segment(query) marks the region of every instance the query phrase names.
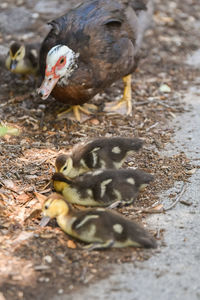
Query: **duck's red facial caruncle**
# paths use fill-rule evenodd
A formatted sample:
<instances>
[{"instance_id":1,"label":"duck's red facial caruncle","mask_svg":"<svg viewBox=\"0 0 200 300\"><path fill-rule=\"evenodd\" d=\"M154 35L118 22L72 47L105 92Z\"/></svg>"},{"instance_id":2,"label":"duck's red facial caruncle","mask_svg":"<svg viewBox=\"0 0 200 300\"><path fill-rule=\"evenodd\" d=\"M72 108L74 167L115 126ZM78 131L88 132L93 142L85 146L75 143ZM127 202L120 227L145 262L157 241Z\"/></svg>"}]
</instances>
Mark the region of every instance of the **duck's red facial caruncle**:
<instances>
[{"instance_id":1,"label":"duck's red facial caruncle","mask_svg":"<svg viewBox=\"0 0 200 300\"><path fill-rule=\"evenodd\" d=\"M43 100L47 99L50 94L57 83L59 79L63 78L64 77L69 77L70 73L70 69L72 64L74 61L75 53L70 49L66 46L62 45L58 45L54 47L48 52L46 63L45 77L40 88L39 87L38 92L42 98Z\"/></svg>"},{"instance_id":2,"label":"duck's red facial caruncle","mask_svg":"<svg viewBox=\"0 0 200 300\"><path fill-rule=\"evenodd\" d=\"M48 97L57 83L61 76L60 72L59 72L66 64L66 57L63 56L59 58L59 59L54 66L51 67L51 65L50 65L50 69L48 65L46 66L45 77L43 82L41 86L38 90L38 93L43 97L41 98L45 100Z\"/></svg>"}]
</instances>

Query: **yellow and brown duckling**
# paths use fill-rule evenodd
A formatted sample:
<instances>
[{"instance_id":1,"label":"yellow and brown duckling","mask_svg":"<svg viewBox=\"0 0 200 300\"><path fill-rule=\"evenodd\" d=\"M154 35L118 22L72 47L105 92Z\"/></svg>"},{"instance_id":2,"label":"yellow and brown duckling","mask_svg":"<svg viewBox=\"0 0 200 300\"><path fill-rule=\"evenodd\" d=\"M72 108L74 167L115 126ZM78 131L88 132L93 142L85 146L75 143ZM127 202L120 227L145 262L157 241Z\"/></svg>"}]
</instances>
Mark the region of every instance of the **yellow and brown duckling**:
<instances>
[{"instance_id":1,"label":"yellow and brown duckling","mask_svg":"<svg viewBox=\"0 0 200 300\"><path fill-rule=\"evenodd\" d=\"M69 155L59 155L56 160L55 167L56 165L56 172L59 172L71 178L75 177L83 173L96 169L110 169L112 168L117 169L121 167L125 160L128 155L133 153L141 148L143 144L142 140L138 138L109 137L111 138L99 138L92 141L86 143L82 143L75 145Z\"/></svg>"},{"instance_id":2,"label":"yellow and brown duckling","mask_svg":"<svg viewBox=\"0 0 200 300\"><path fill-rule=\"evenodd\" d=\"M85 206L110 206L115 207L116 205L121 203L126 204L130 204L134 201L138 194L140 190L142 190L155 178L150 174L138 169L137 170L129 169L121 169L119 170L109 169L107 170L97 170L93 172L85 173L77 177L72 179L68 178L61 173L55 173L52 178L54 187L57 192L61 193L68 202Z\"/></svg>"},{"instance_id":3,"label":"yellow and brown duckling","mask_svg":"<svg viewBox=\"0 0 200 300\"><path fill-rule=\"evenodd\" d=\"M8 70L9 70L13 73L19 74L23 76L25 79L27 75L31 75L36 76L38 71L38 58L39 44L35 44L35 45L31 44L27 44L27 45L21 43L15 42L11 44L10 49L7 56L5 64Z\"/></svg>"},{"instance_id":4,"label":"yellow and brown duckling","mask_svg":"<svg viewBox=\"0 0 200 300\"><path fill-rule=\"evenodd\" d=\"M112 211L101 208L93 209L89 209L82 211L74 211L66 202L60 194L51 194L43 205L43 215L52 218L56 218L58 224L62 229L63 231L79 240L89 244L85 248L89 249L89 250L113 247L127 247L129 246L151 248L156 248L156 241L147 231L136 223L123 217L119 214Z\"/></svg>"}]
</instances>

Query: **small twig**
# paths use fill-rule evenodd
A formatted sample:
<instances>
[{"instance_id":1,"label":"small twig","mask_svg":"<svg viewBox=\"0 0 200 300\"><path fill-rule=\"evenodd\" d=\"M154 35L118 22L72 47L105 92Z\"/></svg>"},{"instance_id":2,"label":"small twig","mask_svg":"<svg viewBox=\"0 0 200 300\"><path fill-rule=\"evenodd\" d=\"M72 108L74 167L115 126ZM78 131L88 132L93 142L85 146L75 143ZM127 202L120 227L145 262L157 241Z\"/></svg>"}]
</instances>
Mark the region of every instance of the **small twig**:
<instances>
[{"instance_id":1,"label":"small twig","mask_svg":"<svg viewBox=\"0 0 200 300\"><path fill-rule=\"evenodd\" d=\"M199 160L200 160L200 158L190 158L190 160L194 161Z\"/></svg>"},{"instance_id":2,"label":"small twig","mask_svg":"<svg viewBox=\"0 0 200 300\"><path fill-rule=\"evenodd\" d=\"M157 201L158 202L155 202L152 206L147 208L144 208L140 209L142 208L133 207L133 210L139 213L162 213L163 211L163 207L159 208L161 209L156 209L156 207L163 205L161 204Z\"/></svg>"},{"instance_id":3,"label":"small twig","mask_svg":"<svg viewBox=\"0 0 200 300\"><path fill-rule=\"evenodd\" d=\"M146 213L153 214L156 213L154 214L159 213L163 213L164 211L164 209L162 208L157 210L151 207L144 209L134 208L132 209L138 213Z\"/></svg>"},{"instance_id":4,"label":"small twig","mask_svg":"<svg viewBox=\"0 0 200 300\"><path fill-rule=\"evenodd\" d=\"M44 192L47 188L51 186L52 181L50 179L47 184L41 189L40 193L43 192L44 194Z\"/></svg>"},{"instance_id":5,"label":"small twig","mask_svg":"<svg viewBox=\"0 0 200 300\"><path fill-rule=\"evenodd\" d=\"M156 101L156 103L167 108L173 108L171 106L167 104L160 101Z\"/></svg>"},{"instance_id":6,"label":"small twig","mask_svg":"<svg viewBox=\"0 0 200 300\"><path fill-rule=\"evenodd\" d=\"M138 106L151 104L151 101L140 101L142 102L137 102L133 105Z\"/></svg>"},{"instance_id":7,"label":"small twig","mask_svg":"<svg viewBox=\"0 0 200 300\"><path fill-rule=\"evenodd\" d=\"M155 123L148 128L146 129L146 133L147 132L151 129L155 127L160 123L158 122Z\"/></svg>"},{"instance_id":8,"label":"small twig","mask_svg":"<svg viewBox=\"0 0 200 300\"><path fill-rule=\"evenodd\" d=\"M173 203L172 205L167 208L164 208L164 211L166 211L170 210L177 205L177 204L181 199L181 198L185 192L186 190L186 186L187 188L186 183L184 183L179 194L176 199Z\"/></svg>"},{"instance_id":9,"label":"small twig","mask_svg":"<svg viewBox=\"0 0 200 300\"><path fill-rule=\"evenodd\" d=\"M153 103L154 103L158 104L167 108L172 108L170 105L165 102L165 103L159 100L159 98L155 99L157 98L152 98L154 99L150 99L147 101L136 102L135 105L138 106L143 105L147 105Z\"/></svg>"},{"instance_id":10,"label":"small twig","mask_svg":"<svg viewBox=\"0 0 200 300\"><path fill-rule=\"evenodd\" d=\"M31 95L30 93L31 92L27 93L24 95L17 96L12 98L8 100L4 103L0 104L0 107L3 107L9 105L7 104L11 104L15 102L20 102L22 101L27 97Z\"/></svg>"},{"instance_id":11,"label":"small twig","mask_svg":"<svg viewBox=\"0 0 200 300\"><path fill-rule=\"evenodd\" d=\"M188 202L184 200L180 200L180 203L187 206L191 206L193 204L190 202Z\"/></svg>"},{"instance_id":12,"label":"small twig","mask_svg":"<svg viewBox=\"0 0 200 300\"><path fill-rule=\"evenodd\" d=\"M3 181L0 180L1 185L2 184L4 188L13 192L17 194L18 195L20 195L20 193L9 187L5 185Z\"/></svg>"},{"instance_id":13,"label":"small twig","mask_svg":"<svg viewBox=\"0 0 200 300\"><path fill-rule=\"evenodd\" d=\"M182 195L185 193L186 189L186 183L184 183L179 194L176 199L173 203L172 205L171 205L167 208L162 207L159 209L155 209L154 207L150 207L143 209L138 208L134 207L133 206L133 210L137 212L138 213L147 213L152 214L163 213L171 209L176 206L178 202L182 202L180 203L190 206L188 205L192 205L191 204L185 201L181 200Z\"/></svg>"}]
</instances>

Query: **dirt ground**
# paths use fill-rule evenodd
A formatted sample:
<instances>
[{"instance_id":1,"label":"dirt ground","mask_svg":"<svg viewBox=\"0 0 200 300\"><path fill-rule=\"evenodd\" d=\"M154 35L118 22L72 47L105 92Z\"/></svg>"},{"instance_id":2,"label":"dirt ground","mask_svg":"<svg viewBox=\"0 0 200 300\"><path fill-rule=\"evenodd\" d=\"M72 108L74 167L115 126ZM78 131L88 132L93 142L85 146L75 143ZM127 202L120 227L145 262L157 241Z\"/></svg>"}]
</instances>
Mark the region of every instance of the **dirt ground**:
<instances>
[{"instance_id":1,"label":"dirt ground","mask_svg":"<svg viewBox=\"0 0 200 300\"><path fill-rule=\"evenodd\" d=\"M191 25L200 20L200 13L197 0L162 1L156 0L153 27L147 31L142 51L142 57L138 69L134 74L132 84L135 107L133 117L122 117L118 115L108 115L102 112L105 102L120 98L124 86L120 80L93 100L94 103L99 105L99 112L83 124L73 122L65 118L61 119L57 118L57 112L63 107L52 98L42 101L35 92L37 84L31 80L23 81L3 68L0 69L0 122L19 128L20 136L6 136L0 139L0 289L0 299L50 299L53 294L72 293L81 286L89 284L107 276L112 269L112 265L147 259L155 252L130 248L126 249L89 252L81 249L81 244L76 242L72 243L70 238L61 231L54 220L45 228L39 227L40 215L40 202L35 198L35 193L47 195L51 192L50 179L54 169L54 162L57 155L65 151L78 142L101 136L134 136L143 138L146 142L143 150L127 160L124 167L139 167L155 175L155 181L139 196L134 205L117 209L131 219L136 219L145 226L145 213L137 212L135 207L143 209L159 203L161 192L173 186L175 180L186 181L192 172L193 166L183 152L171 157L163 156L161 152L166 143L173 142L173 130L169 129L169 124L174 117L184 111L184 103L180 101L188 87L200 73L183 63L187 54L199 48L199 41L190 32ZM45 1L15 1L11 0L0 4L0 42L5 47L16 37L31 41L43 39L48 29L43 23L59 15L76 1L48 1L49 5L45 7ZM159 247L165 247L162 228L152 233L158 240ZM170 194L171 199L176 199L177 194Z\"/></svg>"}]
</instances>

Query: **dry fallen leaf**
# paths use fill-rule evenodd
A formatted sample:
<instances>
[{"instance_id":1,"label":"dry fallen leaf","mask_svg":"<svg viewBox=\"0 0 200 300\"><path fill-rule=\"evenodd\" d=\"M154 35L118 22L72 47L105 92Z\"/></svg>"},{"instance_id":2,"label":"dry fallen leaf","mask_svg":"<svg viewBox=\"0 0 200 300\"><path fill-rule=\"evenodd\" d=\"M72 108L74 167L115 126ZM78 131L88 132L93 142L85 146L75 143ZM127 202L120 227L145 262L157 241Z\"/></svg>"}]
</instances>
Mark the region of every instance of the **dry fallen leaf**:
<instances>
[{"instance_id":1,"label":"dry fallen leaf","mask_svg":"<svg viewBox=\"0 0 200 300\"><path fill-rule=\"evenodd\" d=\"M29 214L29 215L25 217L24 222L28 221L29 219L38 218L40 217L41 213L41 209L37 208L35 209L33 209Z\"/></svg>"},{"instance_id":2,"label":"dry fallen leaf","mask_svg":"<svg viewBox=\"0 0 200 300\"><path fill-rule=\"evenodd\" d=\"M170 17L163 15L162 15L159 13L153 15L155 16L153 17L155 22L159 24L172 24L174 23L174 19Z\"/></svg>"},{"instance_id":3,"label":"dry fallen leaf","mask_svg":"<svg viewBox=\"0 0 200 300\"><path fill-rule=\"evenodd\" d=\"M70 248L75 249L77 247L75 243L73 242L75 241L69 240L67 242L67 247Z\"/></svg>"},{"instance_id":4,"label":"dry fallen leaf","mask_svg":"<svg viewBox=\"0 0 200 300\"><path fill-rule=\"evenodd\" d=\"M28 194L24 193L21 194L16 197L16 199L19 203L24 204L30 200L30 196Z\"/></svg>"},{"instance_id":5,"label":"dry fallen leaf","mask_svg":"<svg viewBox=\"0 0 200 300\"><path fill-rule=\"evenodd\" d=\"M0 200L5 201L9 200L8 199L8 195L7 197L3 192L2 194L0 190ZM3 203L2 202L2 204L3 204Z\"/></svg>"},{"instance_id":6,"label":"dry fallen leaf","mask_svg":"<svg viewBox=\"0 0 200 300\"><path fill-rule=\"evenodd\" d=\"M185 171L185 173L189 175L193 175L196 171L196 168L193 168L193 169Z\"/></svg>"},{"instance_id":7,"label":"dry fallen leaf","mask_svg":"<svg viewBox=\"0 0 200 300\"><path fill-rule=\"evenodd\" d=\"M158 204L158 205L152 208L152 210L158 211L162 209L163 209L163 204Z\"/></svg>"},{"instance_id":8,"label":"dry fallen leaf","mask_svg":"<svg viewBox=\"0 0 200 300\"><path fill-rule=\"evenodd\" d=\"M43 202L48 198L46 196L37 192L34 192L35 195L37 199L41 204L42 206Z\"/></svg>"},{"instance_id":9,"label":"dry fallen leaf","mask_svg":"<svg viewBox=\"0 0 200 300\"><path fill-rule=\"evenodd\" d=\"M100 123L98 119L91 119L89 122L93 125L99 125L99 123Z\"/></svg>"},{"instance_id":10,"label":"dry fallen leaf","mask_svg":"<svg viewBox=\"0 0 200 300\"><path fill-rule=\"evenodd\" d=\"M43 232L45 233L41 233L40 236L41 238L48 239L52 238L54 235L53 231L52 233L46 232L48 233Z\"/></svg>"}]
</instances>

